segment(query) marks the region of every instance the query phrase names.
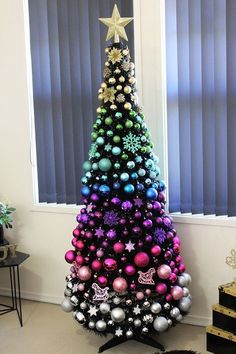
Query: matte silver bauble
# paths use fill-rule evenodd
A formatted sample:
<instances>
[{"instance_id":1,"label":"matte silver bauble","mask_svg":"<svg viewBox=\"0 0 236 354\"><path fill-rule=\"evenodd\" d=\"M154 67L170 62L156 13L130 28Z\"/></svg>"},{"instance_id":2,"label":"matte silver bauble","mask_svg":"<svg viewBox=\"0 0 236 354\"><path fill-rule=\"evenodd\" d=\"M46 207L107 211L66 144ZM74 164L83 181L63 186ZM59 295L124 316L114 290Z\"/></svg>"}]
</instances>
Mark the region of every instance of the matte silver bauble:
<instances>
[{"instance_id":1,"label":"matte silver bauble","mask_svg":"<svg viewBox=\"0 0 236 354\"><path fill-rule=\"evenodd\" d=\"M156 318L153 324L154 328L157 332L165 332L163 331L167 330L168 326L168 322L166 318L162 316Z\"/></svg>"},{"instance_id":2,"label":"matte silver bauble","mask_svg":"<svg viewBox=\"0 0 236 354\"><path fill-rule=\"evenodd\" d=\"M105 314L109 312L110 310L110 305L107 303L101 303L99 308L102 314Z\"/></svg>"},{"instance_id":3,"label":"matte silver bauble","mask_svg":"<svg viewBox=\"0 0 236 354\"><path fill-rule=\"evenodd\" d=\"M113 300L113 303L116 305L120 304L121 300L119 297L115 297Z\"/></svg>"},{"instance_id":4,"label":"matte silver bauble","mask_svg":"<svg viewBox=\"0 0 236 354\"><path fill-rule=\"evenodd\" d=\"M124 310L122 308L116 307L118 308L114 308L111 312L111 317L113 321L118 323L122 322L125 318L126 317L125 314Z\"/></svg>"},{"instance_id":5,"label":"matte silver bauble","mask_svg":"<svg viewBox=\"0 0 236 354\"><path fill-rule=\"evenodd\" d=\"M188 312L191 306L191 300L187 297L183 297L179 302L179 306L180 310L184 312Z\"/></svg>"},{"instance_id":6,"label":"matte silver bauble","mask_svg":"<svg viewBox=\"0 0 236 354\"><path fill-rule=\"evenodd\" d=\"M95 327L95 322L94 321L90 321L88 324L88 326L90 329L94 329Z\"/></svg>"},{"instance_id":7,"label":"matte silver bauble","mask_svg":"<svg viewBox=\"0 0 236 354\"><path fill-rule=\"evenodd\" d=\"M171 309L170 314L171 317L176 318L180 313L180 312L179 308L175 307Z\"/></svg>"},{"instance_id":8,"label":"matte silver bauble","mask_svg":"<svg viewBox=\"0 0 236 354\"><path fill-rule=\"evenodd\" d=\"M86 302L82 302L80 305L80 309L83 310L85 310L87 307L87 303Z\"/></svg>"},{"instance_id":9,"label":"matte silver bauble","mask_svg":"<svg viewBox=\"0 0 236 354\"><path fill-rule=\"evenodd\" d=\"M130 328L126 333L126 337L129 339L133 337L133 332Z\"/></svg>"},{"instance_id":10,"label":"matte silver bauble","mask_svg":"<svg viewBox=\"0 0 236 354\"><path fill-rule=\"evenodd\" d=\"M134 321L134 325L135 327L139 327L143 324L142 323L140 319L135 319Z\"/></svg>"},{"instance_id":11,"label":"matte silver bauble","mask_svg":"<svg viewBox=\"0 0 236 354\"><path fill-rule=\"evenodd\" d=\"M77 311L76 317L77 321L82 324L83 323L85 322L85 318L83 314L84 313L78 312Z\"/></svg>"},{"instance_id":12,"label":"matte silver bauble","mask_svg":"<svg viewBox=\"0 0 236 354\"><path fill-rule=\"evenodd\" d=\"M173 323L171 319L166 320L168 321L169 328L170 327L171 327Z\"/></svg>"},{"instance_id":13,"label":"matte silver bauble","mask_svg":"<svg viewBox=\"0 0 236 354\"><path fill-rule=\"evenodd\" d=\"M161 304L156 302L157 303L153 303L151 306L151 312L157 314L161 311L162 308Z\"/></svg>"},{"instance_id":14,"label":"matte silver bauble","mask_svg":"<svg viewBox=\"0 0 236 354\"><path fill-rule=\"evenodd\" d=\"M62 302L61 305L62 310L66 312L71 312L73 309L73 305L72 305L69 297L65 297Z\"/></svg>"},{"instance_id":15,"label":"matte silver bauble","mask_svg":"<svg viewBox=\"0 0 236 354\"><path fill-rule=\"evenodd\" d=\"M73 306L77 306L79 302L79 300L74 294L70 299L71 303Z\"/></svg>"},{"instance_id":16,"label":"matte silver bauble","mask_svg":"<svg viewBox=\"0 0 236 354\"><path fill-rule=\"evenodd\" d=\"M100 320L96 322L96 329L101 332L105 331L107 326L106 322L104 320Z\"/></svg>"}]
</instances>

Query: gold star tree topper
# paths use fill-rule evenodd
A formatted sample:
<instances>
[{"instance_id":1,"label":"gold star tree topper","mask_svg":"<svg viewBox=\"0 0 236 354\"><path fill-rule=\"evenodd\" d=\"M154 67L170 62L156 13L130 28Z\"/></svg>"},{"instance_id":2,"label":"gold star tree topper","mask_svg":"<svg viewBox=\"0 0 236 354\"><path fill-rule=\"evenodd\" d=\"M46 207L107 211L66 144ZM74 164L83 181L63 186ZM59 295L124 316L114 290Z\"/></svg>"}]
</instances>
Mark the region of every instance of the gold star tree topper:
<instances>
[{"instance_id":1,"label":"gold star tree topper","mask_svg":"<svg viewBox=\"0 0 236 354\"><path fill-rule=\"evenodd\" d=\"M114 35L114 42L117 43L119 42L119 37L124 38L127 42L128 40L125 29L124 28L127 24L133 20L133 18L129 17L122 18L120 15L117 5L115 4L113 9L112 16L111 18L99 18L100 21L107 26L108 26L108 31L106 39L107 41L113 37Z\"/></svg>"}]
</instances>

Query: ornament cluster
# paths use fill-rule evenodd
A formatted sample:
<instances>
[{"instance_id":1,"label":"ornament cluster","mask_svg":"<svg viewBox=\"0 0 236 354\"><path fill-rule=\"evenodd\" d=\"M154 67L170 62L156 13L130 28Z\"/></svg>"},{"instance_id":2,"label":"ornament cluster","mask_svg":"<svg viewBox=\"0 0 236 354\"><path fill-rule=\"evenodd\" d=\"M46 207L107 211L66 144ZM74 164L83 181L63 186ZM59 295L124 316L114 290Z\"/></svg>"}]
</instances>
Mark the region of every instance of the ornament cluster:
<instances>
[{"instance_id":1,"label":"ornament cluster","mask_svg":"<svg viewBox=\"0 0 236 354\"><path fill-rule=\"evenodd\" d=\"M153 331L161 332L181 321L191 307L191 296L188 288L191 278L185 271L185 267L180 254L180 240L172 224L172 218L165 213L165 183L158 178L159 174L158 159L152 151L153 145L150 139L150 134L144 121L144 116L137 102L134 72L134 65L131 61L128 47L119 42L105 49L107 60L105 64L104 80L98 92L98 99L102 102L97 111L97 118L93 126L92 142L88 160L83 165L85 173L82 179L81 193L84 206L77 217L78 224L73 232L72 249L66 252L66 261L71 264L71 271L66 279L67 283L62 307L66 311L73 311L75 319L86 327L100 333L113 333L114 336L131 338L135 334L146 334Z\"/></svg>"}]
</instances>

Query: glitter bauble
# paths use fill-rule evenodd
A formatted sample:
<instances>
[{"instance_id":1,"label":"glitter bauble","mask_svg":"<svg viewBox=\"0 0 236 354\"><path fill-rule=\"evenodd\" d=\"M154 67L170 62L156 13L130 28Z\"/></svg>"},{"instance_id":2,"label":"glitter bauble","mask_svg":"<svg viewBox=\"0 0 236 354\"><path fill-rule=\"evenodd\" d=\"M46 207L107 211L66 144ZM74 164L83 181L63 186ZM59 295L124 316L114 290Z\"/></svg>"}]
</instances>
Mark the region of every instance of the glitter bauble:
<instances>
[{"instance_id":1,"label":"glitter bauble","mask_svg":"<svg viewBox=\"0 0 236 354\"><path fill-rule=\"evenodd\" d=\"M111 161L107 158L104 158L100 160L98 164L100 170L104 172L105 172L111 169L112 165Z\"/></svg>"},{"instance_id":2,"label":"glitter bauble","mask_svg":"<svg viewBox=\"0 0 236 354\"><path fill-rule=\"evenodd\" d=\"M115 253L119 254L123 252L125 248L124 244L120 242L116 242L113 246L113 249Z\"/></svg>"}]
</instances>

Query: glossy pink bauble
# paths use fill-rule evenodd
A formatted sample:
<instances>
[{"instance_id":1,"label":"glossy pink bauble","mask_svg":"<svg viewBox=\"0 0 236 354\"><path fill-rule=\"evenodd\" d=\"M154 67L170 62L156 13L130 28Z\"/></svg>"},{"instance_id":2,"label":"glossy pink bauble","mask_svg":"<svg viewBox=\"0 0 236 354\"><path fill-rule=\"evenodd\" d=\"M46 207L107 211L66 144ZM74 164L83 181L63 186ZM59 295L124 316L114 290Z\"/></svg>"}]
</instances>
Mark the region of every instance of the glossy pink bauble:
<instances>
[{"instance_id":1,"label":"glossy pink bauble","mask_svg":"<svg viewBox=\"0 0 236 354\"><path fill-rule=\"evenodd\" d=\"M173 243L175 244L179 244L180 246L180 240L178 236L175 236L173 239Z\"/></svg>"},{"instance_id":2,"label":"glossy pink bauble","mask_svg":"<svg viewBox=\"0 0 236 354\"><path fill-rule=\"evenodd\" d=\"M172 295L171 294L167 294L166 297L166 301L168 302L172 301Z\"/></svg>"},{"instance_id":3,"label":"glossy pink bauble","mask_svg":"<svg viewBox=\"0 0 236 354\"><path fill-rule=\"evenodd\" d=\"M91 277L91 269L87 266L83 266L80 268L79 269L77 273L80 280L85 281L90 279Z\"/></svg>"},{"instance_id":4,"label":"glossy pink bauble","mask_svg":"<svg viewBox=\"0 0 236 354\"><path fill-rule=\"evenodd\" d=\"M93 270L97 272L98 271L102 268L102 262L99 260L93 260L91 266Z\"/></svg>"},{"instance_id":5,"label":"glossy pink bauble","mask_svg":"<svg viewBox=\"0 0 236 354\"><path fill-rule=\"evenodd\" d=\"M167 288L166 284L162 283L160 283L156 285L156 291L157 293L162 295L166 293L167 292Z\"/></svg>"},{"instance_id":6,"label":"glossy pink bauble","mask_svg":"<svg viewBox=\"0 0 236 354\"><path fill-rule=\"evenodd\" d=\"M97 279L100 286L106 286L108 282L107 278L104 276L99 276L98 279Z\"/></svg>"},{"instance_id":7,"label":"glossy pink bauble","mask_svg":"<svg viewBox=\"0 0 236 354\"><path fill-rule=\"evenodd\" d=\"M81 251L83 250L85 246L83 241L82 240L78 240L76 243L76 248Z\"/></svg>"},{"instance_id":8,"label":"glossy pink bauble","mask_svg":"<svg viewBox=\"0 0 236 354\"><path fill-rule=\"evenodd\" d=\"M183 291L181 287L179 286L174 286L171 290L171 294L174 300L180 300L183 296Z\"/></svg>"},{"instance_id":9,"label":"glossy pink bauble","mask_svg":"<svg viewBox=\"0 0 236 354\"><path fill-rule=\"evenodd\" d=\"M98 250L96 253L97 257L103 257L104 253L102 250Z\"/></svg>"},{"instance_id":10,"label":"glossy pink bauble","mask_svg":"<svg viewBox=\"0 0 236 354\"><path fill-rule=\"evenodd\" d=\"M78 265L80 265L84 264L84 257L80 255L77 255L75 261Z\"/></svg>"},{"instance_id":11,"label":"glossy pink bauble","mask_svg":"<svg viewBox=\"0 0 236 354\"><path fill-rule=\"evenodd\" d=\"M161 253L161 249L159 245L156 245L151 248L151 253L153 256L157 256Z\"/></svg>"},{"instance_id":12,"label":"glossy pink bauble","mask_svg":"<svg viewBox=\"0 0 236 354\"><path fill-rule=\"evenodd\" d=\"M74 237L71 242L71 243L75 248L76 246L77 238L75 237Z\"/></svg>"},{"instance_id":13,"label":"glossy pink bauble","mask_svg":"<svg viewBox=\"0 0 236 354\"><path fill-rule=\"evenodd\" d=\"M75 230L74 228L73 235L74 237L78 237L80 234L80 230L76 228Z\"/></svg>"},{"instance_id":14,"label":"glossy pink bauble","mask_svg":"<svg viewBox=\"0 0 236 354\"><path fill-rule=\"evenodd\" d=\"M128 285L126 279L122 278L123 277L120 277L116 278L113 282L113 288L116 292L120 293L124 292L127 288Z\"/></svg>"},{"instance_id":15,"label":"glossy pink bauble","mask_svg":"<svg viewBox=\"0 0 236 354\"><path fill-rule=\"evenodd\" d=\"M158 277L161 279L167 279L169 278L171 273L171 269L168 265L164 264L163 264L159 266L157 270Z\"/></svg>"},{"instance_id":16,"label":"glossy pink bauble","mask_svg":"<svg viewBox=\"0 0 236 354\"><path fill-rule=\"evenodd\" d=\"M143 292L138 292L136 293L136 297L139 301L140 300L144 299L144 295Z\"/></svg>"},{"instance_id":17,"label":"glossy pink bauble","mask_svg":"<svg viewBox=\"0 0 236 354\"><path fill-rule=\"evenodd\" d=\"M90 251L94 252L96 250L96 246L94 245L90 245L89 247Z\"/></svg>"},{"instance_id":18,"label":"glossy pink bauble","mask_svg":"<svg viewBox=\"0 0 236 354\"><path fill-rule=\"evenodd\" d=\"M116 242L113 246L113 248L114 252L118 254L123 252L125 248L124 244L120 242Z\"/></svg>"},{"instance_id":19,"label":"glossy pink bauble","mask_svg":"<svg viewBox=\"0 0 236 354\"><path fill-rule=\"evenodd\" d=\"M78 287L79 292L80 291L84 291L85 288L84 284L79 284Z\"/></svg>"},{"instance_id":20,"label":"glossy pink bauble","mask_svg":"<svg viewBox=\"0 0 236 354\"><path fill-rule=\"evenodd\" d=\"M131 285L130 283L130 288L131 290L135 290L136 288L136 284L132 283Z\"/></svg>"},{"instance_id":21,"label":"glossy pink bauble","mask_svg":"<svg viewBox=\"0 0 236 354\"><path fill-rule=\"evenodd\" d=\"M171 273L170 277L169 278L169 279L171 283L175 283L177 279L177 275L175 273Z\"/></svg>"},{"instance_id":22,"label":"glossy pink bauble","mask_svg":"<svg viewBox=\"0 0 236 354\"><path fill-rule=\"evenodd\" d=\"M178 255L175 260L177 264L181 263L182 259L182 256L180 255Z\"/></svg>"},{"instance_id":23,"label":"glossy pink bauble","mask_svg":"<svg viewBox=\"0 0 236 354\"><path fill-rule=\"evenodd\" d=\"M69 263L73 263L76 257L76 252L74 250L70 250L66 252L65 256L65 260Z\"/></svg>"},{"instance_id":24,"label":"glossy pink bauble","mask_svg":"<svg viewBox=\"0 0 236 354\"><path fill-rule=\"evenodd\" d=\"M132 265L126 265L125 268L125 273L129 276L133 276L136 272L136 270L134 266Z\"/></svg>"},{"instance_id":25,"label":"glossy pink bauble","mask_svg":"<svg viewBox=\"0 0 236 354\"><path fill-rule=\"evenodd\" d=\"M181 274L182 273L185 272L186 268L184 264L182 262L179 266L179 270Z\"/></svg>"},{"instance_id":26,"label":"glossy pink bauble","mask_svg":"<svg viewBox=\"0 0 236 354\"><path fill-rule=\"evenodd\" d=\"M150 261L148 254L144 252L140 252L136 254L134 258L134 263L139 267L146 267L149 263L149 259Z\"/></svg>"},{"instance_id":27,"label":"glossy pink bauble","mask_svg":"<svg viewBox=\"0 0 236 354\"><path fill-rule=\"evenodd\" d=\"M104 264L103 262L104 268L108 271L113 271L117 269L117 261L112 258L107 258L106 260L105 258Z\"/></svg>"}]
</instances>

